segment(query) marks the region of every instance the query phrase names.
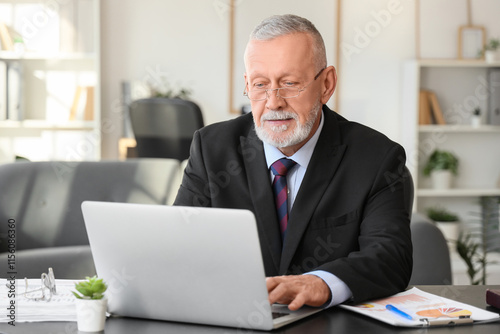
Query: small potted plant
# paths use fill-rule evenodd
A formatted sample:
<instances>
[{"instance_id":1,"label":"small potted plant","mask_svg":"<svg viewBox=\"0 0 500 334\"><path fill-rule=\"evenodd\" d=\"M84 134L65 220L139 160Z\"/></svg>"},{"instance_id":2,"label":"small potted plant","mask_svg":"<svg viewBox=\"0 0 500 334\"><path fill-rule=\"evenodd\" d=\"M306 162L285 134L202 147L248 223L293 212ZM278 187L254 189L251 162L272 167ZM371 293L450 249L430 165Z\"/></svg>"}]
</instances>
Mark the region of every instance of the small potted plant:
<instances>
[{"instance_id":1,"label":"small potted plant","mask_svg":"<svg viewBox=\"0 0 500 334\"><path fill-rule=\"evenodd\" d=\"M155 82L148 82L147 84L149 87L151 97L159 98L176 99L190 100L190 97L192 93L192 90L188 88L182 87L176 88L178 89L173 88L166 78L164 76L160 76Z\"/></svg>"},{"instance_id":2,"label":"small potted plant","mask_svg":"<svg viewBox=\"0 0 500 334\"><path fill-rule=\"evenodd\" d=\"M499 56L498 51L500 47L500 39L495 38L491 38L487 44L484 47L481 53L482 56L484 56L486 62L490 63L495 61L498 60Z\"/></svg>"},{"instance_id":3,"label":"small potted plant","mask_svg":"<svg viewBox=\"0 0 500 334\"><path fill-rule=\"evenodd\" d=\"M423 173L426 176L431 176L434 189L450 189L452 182L452 177L458 174L458 168L459 162L457 157L452 153L448 151L440 150L435 150L430 156L424 168Z\"/></svg>"},{"instance_id":4,"label":"small potted plant","mask_svg":"<svg viewBox=\"0 0 500 334\"><path fill-rule=\"evenodd\" d=\"M76 298L76 309L78 330L88 332L98 332L104 330L106 316L107 300L103 295L107 288L107 284L95 276L93 277L88 277L83 281L75 283L75 288L78 292L72 291Z\"/></svg>"},{"instance_id":5,"label":"small potted plant","mask_svg":"<svg viewBox=\"0 0 500 334\"><path fill-rule=\"evenodd\" d=\"M481 124L481 111L479 107L476 107L473 111L471 119L471 125L476 128L480 126Z\"/></svg>"},{"instance_id":6,"label":"small potted plant","mask_svg":"<svg viewBox=\"0 0 500 334\"><path fill-rule=\"evenodd\" d=\"M451 212L444 208L440 207L433 207L427 209L427 215L438 227L442 232L449 245L450 249L452 249L454 244L458 239L460 231L460 227L459 218L456 214Z\"/></svg>"}]
</instances>

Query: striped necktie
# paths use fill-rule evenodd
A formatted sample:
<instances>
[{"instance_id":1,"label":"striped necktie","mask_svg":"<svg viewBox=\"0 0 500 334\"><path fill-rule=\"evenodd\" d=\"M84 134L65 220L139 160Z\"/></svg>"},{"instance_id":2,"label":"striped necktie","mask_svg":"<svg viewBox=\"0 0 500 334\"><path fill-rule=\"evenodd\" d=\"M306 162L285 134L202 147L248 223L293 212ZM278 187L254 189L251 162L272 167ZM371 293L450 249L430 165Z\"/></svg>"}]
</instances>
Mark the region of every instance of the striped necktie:
<instances>
[{"instance_id":1,"label":"striped necktie","mask_svg":"<svg viewBox=\"0 0 500 334\"><path fill-rule=\"evenodd\" d=\"M281 233L284 240L288 219L288 192L286 176L289 171L296 163L295 161L285 158L283 158L278 160L271 165L271 170L275 177L273 183L273 189L275 197L275 201Z\"/></svg>"}]
</instances>

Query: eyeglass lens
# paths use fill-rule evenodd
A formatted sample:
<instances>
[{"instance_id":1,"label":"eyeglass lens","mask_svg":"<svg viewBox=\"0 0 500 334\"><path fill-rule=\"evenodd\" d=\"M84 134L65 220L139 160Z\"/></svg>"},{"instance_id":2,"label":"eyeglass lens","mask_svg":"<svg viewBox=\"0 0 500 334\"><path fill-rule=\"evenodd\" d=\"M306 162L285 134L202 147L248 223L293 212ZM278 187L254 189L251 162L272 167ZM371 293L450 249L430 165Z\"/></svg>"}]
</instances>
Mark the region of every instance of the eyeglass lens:
<instances>
[{"instance_id":1,"label":"eyeglass lens","mask_svg":"<svg viewBox=\"0 0 500 334\"><path fill-rule=\"evenodd\" d=\"M278 88L270 90L262 89L258 89L252 90L247 93L248 97L253 100L262 100L267 99L268 95L269 94L273 94L275 90L276 92L277 90L276 95L277 97L286 98L290 98L297 97L299 94L299 89L297 88L290 88L286 87L282 88Z\"/></svg>"}]
</instances>

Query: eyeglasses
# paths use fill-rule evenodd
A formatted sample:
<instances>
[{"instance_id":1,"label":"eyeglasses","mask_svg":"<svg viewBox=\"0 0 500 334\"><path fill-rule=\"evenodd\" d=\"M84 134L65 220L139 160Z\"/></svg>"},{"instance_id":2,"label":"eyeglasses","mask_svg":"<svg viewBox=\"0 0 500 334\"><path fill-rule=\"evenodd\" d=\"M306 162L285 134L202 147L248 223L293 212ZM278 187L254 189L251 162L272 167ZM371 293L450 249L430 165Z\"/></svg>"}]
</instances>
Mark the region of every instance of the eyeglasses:
<instances>
[{"instance_id":1,"label":"eyeglasses","mask_svg":"<svg viewBox=\"0 0 500 334\"><path fill-rule=\"evenodd\" d=\"M25 277L25 292L20 295L26 296L24 297L30 300L39 301L45 300L46 301L50 301L53 295L57 294L56 291L56 286L54 273L52 268L48 268L48 273L41 273L41 283L40 288L29 291L28 283L28 279ZM46 295L46 288L49 291ZM41 291L41 295L37 292Z\"/></svg>"},{"instance_id":2,"label":"eyeglasses","mask_svg":"<svg viewBox=\"0 0 500 334\"><path fill-rule=\"evenodd\" d=\"M270 95L269 95L272 91L276 91L276 97L286 99L298 97L302 91L303 91L313 82L318 78L325 69L326 68L322 68L316 75L312 81L307 84L307 85L300 89L295 87L284 87L272 89L255 89L248 91L244 90L243 95L248 97L251 101L260 101L268 99Z\"/></svg>"}]
</instances>

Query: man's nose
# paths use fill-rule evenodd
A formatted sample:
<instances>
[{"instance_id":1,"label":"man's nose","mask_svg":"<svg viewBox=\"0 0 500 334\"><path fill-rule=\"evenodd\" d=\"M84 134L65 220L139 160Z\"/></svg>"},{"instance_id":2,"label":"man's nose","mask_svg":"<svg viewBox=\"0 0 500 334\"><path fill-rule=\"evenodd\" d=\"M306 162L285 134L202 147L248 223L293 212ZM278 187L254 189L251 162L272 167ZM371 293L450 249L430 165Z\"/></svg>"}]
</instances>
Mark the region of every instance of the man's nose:
<instances>
[{"instance_id":1,"label":"man's nose","mask_svg":"<svg viewBox=\"0 0 500 334\"><path fill-rule=\"evenodd\" d=\"M267 93L268 97L266 103L266 107L271 110L278 110L283 108L286 104L285 99L279 96L279 89L271 89L267 91Z\"/></svg>"}]
</instances>

